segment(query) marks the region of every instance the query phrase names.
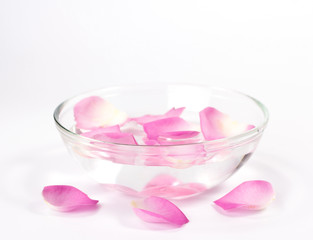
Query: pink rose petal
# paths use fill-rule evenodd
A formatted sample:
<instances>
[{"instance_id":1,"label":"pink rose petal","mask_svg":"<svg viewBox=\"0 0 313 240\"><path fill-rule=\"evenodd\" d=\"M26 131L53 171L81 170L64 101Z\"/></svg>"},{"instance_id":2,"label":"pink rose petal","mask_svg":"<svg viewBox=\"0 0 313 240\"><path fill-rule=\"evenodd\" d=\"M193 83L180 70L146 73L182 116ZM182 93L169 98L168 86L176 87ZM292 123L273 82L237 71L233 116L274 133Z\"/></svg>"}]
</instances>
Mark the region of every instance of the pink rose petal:
<instances>
[{"instance_id":1,"label":"pink rose petal","mask_svg":"<svg viewBox=\"0 0 313 240\"><path fill-rule=\"evenodd\" d=\"M124 144L137 145L137 143L133 135L129 133L125 133L120 131L119 125L115 125L115 126L104 128L97 128L88 132L81 134L83 136L97 140L105 142L115 143Z\"/></svg>"},{"instance_id":2,"label":"pink rose petal","mask_svg":"<svg viewBox=\"0 0 313 240\"><path fill-rule=\"evenodd\" d=\"M80 135L90 138L97 139L98 134L99 135L102 135L108 133L121 133L121 131L119 125L115 125L113 126L107 127L105 128L101 127L93 129L91 131L83 133Z\"/></svg>"},{"instance_id":3,"label":"pink rose petal","mask_svg":"<svg viewBox=\"0 0 313 240\"><path fill-rule=\"evenodd\" d=\"M264 209L274 198L274 191L271 184L269 182L260 180L256 180L254 181L250 181L244 182L231 191L221 198L213 202L217 205L221 207L225 210L234 209L241 208L239 209L257 210Z\"/></svg>"},{"instance_id":4,"label":"pink rose petal","mask_svg":"<svg viewBox=\"0 0 313 240\"><path fill-rule=\"evenodd\" d=\"M138 124L142 125L149 122L154 121L165 118L175 117L179 117L182 113L185 108L183 107L179 108L173 108L169 110L169 111L162 115L150 115L150 114L135 118L131 118L128 120L132 121L136 121Z\"/></svg>"},{"instance_id":5,"label":"pink rose petal","mask_svg":"<svg viewBox=\"0 0 313 240\"><path fill-rule=\"evenodd\" d=\"M214 140L232 136L242 133L251 129L255 127L252 125L247 125L233 120L227 115L223 113L212 107L207 107L200 112L200 121L201 129L205 139L211 141L209 140Z\"/></svg>"},{"instance_id":6,"label":"pink rose petal","mask_svg":"<svg viewBox=\"0 0 313 240\"><path fill-rule=\"evenodd\" d=\"M146 154L146 158L144 164L148 166L168 166L174 168L186 168L191 167L195 165L201 165L210 160L211 156L207 155L203 145L199 144L194 144L178 146L174 146L173 145L183 143L181 144L189 143L193 143L193 139L190 139L190 141L185 140L172 142L168 141L164 141L160 138L157 140L150 140L165 145L171 145L173 147L167 149L161 148L146 148L147 153ZM155 143L154 143L156 145L160 145Z\"/></svg>"},{"instance_id":7,"label":"pink rose petal","mask_svg":"<svg viewBox=\"0 0 313 240\"><path fill-rule=\"evenodd\" d=\"M199 133L198 131L169 131L171 132L166 132L162 133L162 131L159 136L160 137L175 139L182 139L191 138L196 136L200 134Z\"/></svg>"},{"instance_id":8,"label":"pink rose petal","mask_svg":"<svg viewBox=\"0 0 313 240\"><path fill-rule=\"evenodd\" d=\"M99 201L90 199L87 195L78 189L74 187L65 185L50 185L52 186L47 186L43 188L42 194L44 199L50 204L58 210L61 211L69 211L80 208L85 206L96 205Z\"/></svg>"},{"instance_id":9,"label":"pink rose petal","mask_svg":"<svg viewBox=\"0 0 313 240\"><path fill-rule=\"evenodd\" d=\"M127 119L126 113L122 112L115 108L112 104L98 96L92 96L84 99L77 103L74 107L74 115L76 123L76 127L80 129L91 129L99 127L105 127L124 123Z\"/></svg>"},{"instance_id":10,"label":"pink rose petal","mask_svg":"<svg viewBox=\"0 0 313 240\"><path fill-rule=\"evenodd\" d=\"M179 208L171 202L163 198L152 196L145 199L141 202L133 202L134 210L135 214L144 221L154 223L166 223L181 226L189 222L187 218Z\"/></svg>"},{"instance_id":11,"label":"pink rose petal","mask_svg":"<svg viewBox=\"0 0 313 240\"><path fill-rule=\"evenodd\" d=\"M189 123L182 119L183 118L175 117L170 117L172 118L167 118L161 119L151 122L145 123L143 126L144 130L146 133L149 139L157 139L160 135L165 134L169 132L186 131L188 131L190 127Z\"/></svg>"},{"instance_id":12,"label":"pink rose petal","mask_svg":"<svg viewBox=\"0 0 313 240\"><path fill-rule=\"evenodd\" d=\"M105 133L107 134L100 135L97 137L97 141L98 140L106 142L109 142L122 144L137 145L137 143L133 135L128 133Z\"/></svg>"},{"instance_id":13,"label":"pink rose petal","mask_svg":"<svg viewBox=\"0 0 313 240\"><path fill-rule=\"evenodd\" d=\"M158 143L158 145L184 145L189 144L196 143L200 141L200 139L196 138L191 138L175 139L159 137L157 141Z\"/></svg>"},{"instance_id":14,"label":"pink rose petal","mask_svg":"<svg viewBox=\"0 0 313 240\"><path fill-rule=\"evenodd\" d=\"M184 111L185 107L180 107L182 108L176 108L178 109L174 108L170 109L169 111L165 113L165 116L168 117L179 117L182 113Z\"/></svg>"}]
</instances>

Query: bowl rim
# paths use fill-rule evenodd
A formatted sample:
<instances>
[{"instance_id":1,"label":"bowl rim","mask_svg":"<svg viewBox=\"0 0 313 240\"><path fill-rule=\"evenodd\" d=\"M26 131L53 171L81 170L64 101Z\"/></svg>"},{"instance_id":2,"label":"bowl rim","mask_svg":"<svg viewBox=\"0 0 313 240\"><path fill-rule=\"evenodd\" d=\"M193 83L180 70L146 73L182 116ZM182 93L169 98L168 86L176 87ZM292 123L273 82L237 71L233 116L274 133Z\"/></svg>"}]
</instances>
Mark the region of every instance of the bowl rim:
<instances>
[{"instance_id":1,"label":"bowl rim","mask_svg":"<svg viewBox=\"0 0 313 240\"><path fill-rule=\"evenodd\" d=\"M257 99L249 95L233 89L203 84L185 83L141 83L139 84L122 84L118 85L108 86L101 88L91 90L80 93L68 98L59 104L55 109L53 115L54 120L58 129L64 134L68 135L72 138L82 141L88 141L89 145L91 139L93 144L94 143L108 144L118 146L122 146L136 148L167 148L183 146L200 145L207 145L218 146L220 147L224 145L238 145L250 140L261 134L267 126L269 119L269 112L266 106L261 102ZM131 88L142 87L163 86L190 86L208 88L225 92L237 94L250 100L260 109L263 114L264 119L260 124L256 126L252 129L236 135L219 139L213 140L207 140L199 142L191 143L178 144L168 145L142 145L126 144L103 141L98 140L86 137L74 132L67 128L63 126L59 120L59 116L63 108L68 102L73 101L77 98L81 98L85 95L91 95L91 93L116 90L123 88Z\"/></svg>"}]
</instances>

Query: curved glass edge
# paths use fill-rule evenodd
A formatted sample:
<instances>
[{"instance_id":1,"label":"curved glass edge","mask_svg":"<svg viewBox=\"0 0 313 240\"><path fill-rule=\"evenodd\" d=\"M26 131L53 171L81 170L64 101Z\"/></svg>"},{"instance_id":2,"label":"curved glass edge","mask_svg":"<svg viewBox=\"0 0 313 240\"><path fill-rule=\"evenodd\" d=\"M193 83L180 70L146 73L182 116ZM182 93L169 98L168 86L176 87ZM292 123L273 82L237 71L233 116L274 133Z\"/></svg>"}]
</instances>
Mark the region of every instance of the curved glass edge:
<instances>
[{"instance_id":1,"label":"curved glass edge","mask_svg":"<svg viewBox=\"0 0 313 240\"><path fill-rule=\"evenodd\" d=\"M189 85L208 88L234 93L245 97L251 100L260 108L262 112L264 117L264 121L260 124L254 128L250 130L237 135L220 139L215 140L205 141L195 143L172 145L135 145L107 142L93 139L82 136L66 128L60 123L59 119L59 115L64 107L68 102L73 101L78 98L89 95L92 93L107 91L117 90L120 88L135 88L139 86L139 85L124 85L107 87L100 89L88 91L77 95L73 97L69 98L58 105L53 114L54 119L57 126L61 133L65 134L70 137L82 141L86 143L91 141L94 143L102 143L119 146L124 146L136 148L168 148L181 146L198 145L202 145L213 146L215 145L220 147L223 146L237 145L242 144L242 142L250 141L259 135L262 134L268 123L269 119L269 114L268 110L263 103L253 97L250 96L239 91L229 89L220 87L212 87L208 85L194 84L183 83L179 84L175 83L167 84L163 83L159 83L155 84L140 84L140 87L146 86L150 87L153 85L161 86L159 85L170 86L183 86Z\"/></svg>"}]
</instances>

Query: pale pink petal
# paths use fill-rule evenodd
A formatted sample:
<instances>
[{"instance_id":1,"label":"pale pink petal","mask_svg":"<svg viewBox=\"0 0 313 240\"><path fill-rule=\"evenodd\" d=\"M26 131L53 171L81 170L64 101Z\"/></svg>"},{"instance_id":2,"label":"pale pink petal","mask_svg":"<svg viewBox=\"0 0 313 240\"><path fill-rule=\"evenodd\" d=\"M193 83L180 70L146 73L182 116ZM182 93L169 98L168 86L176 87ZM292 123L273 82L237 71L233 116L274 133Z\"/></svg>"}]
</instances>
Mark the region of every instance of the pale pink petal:
<instances>
[{"instance_id":1,"label":"pale pink petal","mask_svg":"<svg viewBox=\"0 0 313 240\"><path fill-rule=\"evenodd\" d=\"M235 121L225 114L212 107L207 107L200 112L200 124L203 135L206 140L214 140L232 136L239 134L252 129L255 126L241 123Z\"/></svg>"},{"instance_id":2,"label":"pale pink petal","mask_svg":"<svg viewBox=\"0 0 313 240\"><path fill-rule=\"evenodd\" d=\"M168 220L167 220L162 216L159 214L149 211L139 208L134 207L133 209L136 215L144 221L146 222L153 223L168 223Z\"/></svg>"},{"instance_id":3,"label":"pale pink petal","mask_svg":"<svg viewBox=\"0 0 313 240\"><path fill-rule=\"evenodd\" d=\"M199 133L198 131L169 131L171 132L166 132L162 133L162 131L159 135L159 137L169 138L174 139L182 139L191 138L196 136L200 134Z\"/></svg>"},{"instance_id":4,"label":"pale pink petal","mask_svg":"<svg viewBox=\"0 0 313 240\"><path fill-rule=\"evenodd\" d=\"M80 135L90 138L97 139L97 135L101 135L107 133L121 133L121 131L119 125L116 125L108 127L105 128L101 127L93 129L91 131L83 133Z\"/></svg>"},{"instance_id":5,"label":"pale pink petal","mask_svg":"<svg viewBox=\"0 0 313 240\"><path fill-rule=\"evenodd\" d=\"M91 130L91 131L83 133L81 135L89 138L105 142L124 144L138 145L133 135L129 133L127 133L121 132L119 125L115 125L113 126L104 128L102 127L96 128Z\"/></svg>"},{"instance_id":6,"label":"pale pink petal","mask_svg":"<svg viewBox=\"0 0 313 240\"><path fill-rule=\"evenodd\" d=\"M169 110L169 111L164 114L158 115L152 115L148 114L143 116L134 118L130 118L129 121L134 121L141 125L145 124L146 123L162 119L166 118L175 117L179 117L182 113L184 111L185 107L180 107L182 108L173 108Z\"/></svg>"},{"instance_id":7,"label":"pale pink petal","mask_svg":"<svg viewBox=\"0 0 313 240\"><path fill-rule=\"evenodd\" d=\"M113 143L124 144L133 145L137 145L137 143L133 135L128 133L116 132L107 132L109 133L105 133L93 136L92 138L100 141Z\"/></svg>"},{"instance_id":8,"label":"pale pink petal","mask_svg":"<svg viewBox=\"0 0 313 240\"><path fill-rule=\"evenodd\" d=\"M171 202L163 198L153 196L147 198L142 202L138 203L134 202L133 204L136 215L144 221L148 222L157 223L166 223L180 226L189 222L187 218L179 208Z\"/></svg>"},{"instance_id":9,"label":"pale pink petal","mask_svg":"<svg viewBox=\"0 0 313 240\"><path fill-rule=\"evenodd\" d=\"M161 174L159 175L158 175L148 182L144 188L145 189L156 187L168 186L173 185L177 185L181 183L179 180L172 176L167 174Z\"/></svg>"},{"instance_id":10,"label":"pale pink petal","mask_svg":"<svg viewBox=\"0 0 313 240\"><path fill-rule=\"evenodd\" d=\"M246 129L246 131L252 130L252 129L256 127L253 125L248 125Z\"/></svg>"},{"instance_id":11,"label":"pale pink petal","mask_svg":"<svg viewBox=\"0 0 313 240\"><path fill-rule=\"evenodd\" d=\"M201 139L195 137L199 135L199 132L197 131L177 131L175 132L171 132L159 133L159 135L156 141L157 141L159 145L177 145L195 143L201 141Z\"/></svg>"},{"instance_id":12,"label":"pale pink petal","mask_svg":"<svg viewBox=\"0 0 313 240\"><path fill-rule=\"evenodd\" d=\"M148 114L140 117L133 118L130 118L129 121L134 121L141 125L145 124L145 123L153 121L164 118L164 116L162 115L152 115Z\"/></svg>"},{"instance_id":13,"label":"pale pink petal","mask_svg":"<svg viewBox=\"0 0 313 240\"><path fill-rule=\"evenodd\" d=\"M144 130L146 133L149 139L156 139L162 134L164 134L168 132L185 131L190 129L190 124L183 119L178 117L170 117L172 118L167 118L161 119L151 122L145 123L143 126Z\"/></svg>"},{"instance_id":14,"label":"pale pink petal","mask_svg":"<svg viewBox=\"0 0 313 240\"><path fill-rule=\"evenodd\" d=\"M43 189L42 194L44 199L55 208L60 211L69 211L80 208L86 206L96 205L99 201L90 199L87 195L78 189L74 187L65 185L50 185L52 186L47 186Z\"/></svg>"},{"instance_id":15,"label":"pale pink petal","mask_svg":"<svg viewBox=\"0 0 313 240\"><path fill-rule=\"evenodd\" d=\"M147 188L140 192L140 195L145 196L157 196L169 199L180 199L188 197L197 195L207 190L207 188L201 184L197 183L193 183L191 184L182 184L174 186L164 186Z\"/></svg>"},{"instance_id":16,"label":"pale pink petal","mask_svg":"<svg viewBox=\"0 0 313 240\"><path fill-rule=\"evenodd\" d=\"M189 144L196 143L200 141L201 141L201 140L197 138L175 139L159 137L157 140L159 146L160 145L184 145Z\"/></svg>"},{"instance_id":17,"label":"pale pink petal","mask_svg":"<svg viewBox=\"0 0 313 240\"><path fill-rule=\"evenodd\" d=\"M185 107L180 107L182 108L176 108L178 109L174 108L170 109L169 111L165 113L165 115L167 118L170 117L179 117L182 113L184 111Z\"/></svg>"},{"instance_id":18,"label":"pale pink petal","mask_svg":"<svg viewBox=\"0 0 313 240\"><path fill-rule=\"evenodd\" d=\"M105 184L104 186L108 189L118 191L123 193L129 195L137 197L146 197L155 196L162 197L168 199L180 199L196 195L203 192L208 189L203 185L199 183L183 183L178 180L170 175L164 175L159 175L154 178L144 187L142 191L137 191L131 188L127 187L117 184Z\"/></svg>"},{"instance_id":19,"label":"pale pink petal","mask_svg":"<svg viewBox=\"0 0 313 240\"><path fill-rule=\"evenodd\" d=\"M157 196L167 198L180 198L189 197L198 194L208 189L203 185L198 183L183 183L177 179L170 175L168 175L163 174L157 176L150 181L144 188L140 193L141 195L146 196Z\"/></svg>"},{"instance_id":20,"label":"pale pink petal","mask_svg":"<svg viewBox=\"0 0 313 240\"><path fill-rule=\"evenodd\" d=\"M207 160L208 162L213 155L209 157L206 152L203 145L199 144L194 144L178 146L173 146L176 144L193 143L192 139L189 141L186 140L173 142L166 141L162 142L161 138L158 138L157 142L163 145L170 145L174 147L172 147L167 149L166 152L160 151L165 149L155 148L147 148L147 157L144 164L148 166L168 166L174 168L186 168L191 167L195 165L203 165ZM150 141L155 141L154 139ZM158 143L154 145L159 145Z\"/></svg>"},{"instance_id":21,"label":"pale pink petal","mask_svg":"<svg viewBox=\"0 0 313 240\"><path fill-rule=\"evenodd\" d=\"M141 194L137 191L131 188L118 184L103 184L107 189L121 192L131 196L139 197L140 195Z\"/></svg>"},{"instance_id":22,"label":"pale pink petal","mask_svg":"<svg viewBox=\"0 0 313 240\"><path fill-rule=\"evenodd\" d=\"M207 160L208 162L209 158L204 146L201 144L191 144L189 145L178 146L175 148L171 148L168 152L166 158L165 158L168 163L168 167L169 166L173 168L182 168L180 169L191 167L197 165L203 165ZM188 141L184 141L182 142L186 142Z\"/></svg>"},{"instance_id":23,"label":"pale pink petal","mask_svg":"<svg viewBox=\"0 0 313 240\"><path fill-rule=\"evenodd\" d=\"M96 96L92 96L84 99L77 103L74 107L74 115L76 123L76 127L80 129L91 129L99 127L105 127L124 123L127 119L126 113L120 111L110 103L100 97Z\"/></svg>"},{"instance_id":24,"label":"pale pink petal","mask_svg":"<svg viewBox=\"0 0 313 240\"><path fill-rule=\"evenodd\" d=\"M231 191L221 198L213 202L225 210L240 208L240 209L257 210L264 209L274 198L274 191L271 184L269 182L261 180L257 180L251 181L244 182Z\"/></svg>"}]
</instances>

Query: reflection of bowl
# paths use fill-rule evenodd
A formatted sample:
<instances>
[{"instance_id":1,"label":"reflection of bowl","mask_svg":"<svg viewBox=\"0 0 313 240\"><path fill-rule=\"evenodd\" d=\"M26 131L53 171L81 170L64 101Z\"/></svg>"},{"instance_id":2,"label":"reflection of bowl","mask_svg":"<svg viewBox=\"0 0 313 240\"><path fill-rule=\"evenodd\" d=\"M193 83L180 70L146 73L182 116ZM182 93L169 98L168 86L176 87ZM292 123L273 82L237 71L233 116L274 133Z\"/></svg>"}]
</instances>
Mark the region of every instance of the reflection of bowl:
<instances>
[{"instance_id":1,"label":"reflection of bowl","mask_svg":"<svg viewBox=\"0 0 313 240\"><path fill-rule=\"evenodd\" d=\"M248 159L254 151L266 126L268 119L267 109L257 100L246 95L234 91L206 86L186 84L144 84L135 86L110 87L90 92L71 98L58 106L54 114L56 125L69 151L78 159L85 170L95 179L99 182L126 192L143 196L156 195L171 198L185 197L197 194L220 183L226 179ZM199 123L198 112L209 106L214 107L240 121L253 124L255 128L237 135L221 139L196 143L176 145L129 145L106 142L87 138L79 135L76 130L73 109L76 103L89 96L99 96L107 100L120 109L132 116L138 116L146 114L161 114L173 107L186 107L183 118L190 122Z\"/></svg>"}]
</instances>

